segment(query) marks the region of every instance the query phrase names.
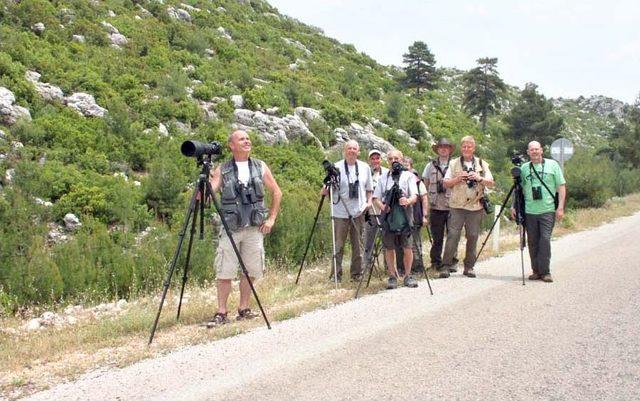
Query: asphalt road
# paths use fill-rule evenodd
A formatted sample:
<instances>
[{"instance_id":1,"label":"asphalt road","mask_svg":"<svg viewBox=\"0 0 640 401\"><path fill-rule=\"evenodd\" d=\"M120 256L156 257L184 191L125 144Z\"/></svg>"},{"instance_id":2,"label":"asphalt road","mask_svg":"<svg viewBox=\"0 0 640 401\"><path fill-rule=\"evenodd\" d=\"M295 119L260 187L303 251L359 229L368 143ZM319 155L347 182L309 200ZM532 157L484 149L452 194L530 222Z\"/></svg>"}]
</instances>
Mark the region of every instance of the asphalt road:
<instances>
[{"instance_id":1,"label":"asphalt road","mask_svg":"<svg viewBox=\"0 0 640 401\"><path fill-rule=\"evenodd\" d=\"M123 369L93 372L74 382L31 396L30 400L458 400L640 400L640 245L640 213L592 231L569 235L553 242L552 271L555 283L529 282L522 286L520 274L520 252L515 252L481 263L477 268L478 278L472 280L456 273L449 279L432 281L435 296L430 296L425 282L421 280L419 289L403 288L370 296L273 325L273 331L260 328L240 336L184 349L157 359L145 361ZM525 253L525 264L528 274L529 261Z\"/></svg>"}]
</instances>

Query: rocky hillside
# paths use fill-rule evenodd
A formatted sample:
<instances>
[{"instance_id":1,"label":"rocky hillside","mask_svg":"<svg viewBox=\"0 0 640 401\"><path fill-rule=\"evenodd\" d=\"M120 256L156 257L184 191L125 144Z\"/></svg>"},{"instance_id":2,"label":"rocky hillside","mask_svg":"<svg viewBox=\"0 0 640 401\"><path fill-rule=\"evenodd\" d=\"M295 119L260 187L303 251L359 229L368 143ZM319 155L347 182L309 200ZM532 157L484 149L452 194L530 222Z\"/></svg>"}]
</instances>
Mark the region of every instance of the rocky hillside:
<instances>
[{"instance_id":1,"label":"rocky hillside","mask_svg":"<svg viewBox=\"0 0 640 401\"><path fill-rule=\"evenodd\" d=\"M499 169L505 162L498 135L483 137L476 122L461 110L463 71L441 67L439 88L416 98L399 86L400 69L381 65L351 46L327 37L320 30L283 15L263 0L19 0L0 0L0 237L0 307L14 308L24 302L48 302L93 294L87 297L120 297L157 288L172 251L175 234L190 192L188 185L197 173L194 161L181 156L179 148L184 139L224 141L231 127L250 129L254 133L256 155L268 161L286 194L278 226L267 242L267 253L285 261L299 259L306 231L312 221L323 172L320 163L325 156L333 157L344 140L357 139L365 149L397 147L413 157L419 169L426 163L433 140L443 135L457 140L468 133L478 137L484 155ZM608 99L555 101L567 121L567 135L582 144L596 145L621 106ZM194 255L194 276L198 281L210 279L210 248ZM324 255L330 236L326 227L321 227L312 247L312 257ZM507 112L518 96L512 87L502 109Z\"/></svg>"}]
</instances>

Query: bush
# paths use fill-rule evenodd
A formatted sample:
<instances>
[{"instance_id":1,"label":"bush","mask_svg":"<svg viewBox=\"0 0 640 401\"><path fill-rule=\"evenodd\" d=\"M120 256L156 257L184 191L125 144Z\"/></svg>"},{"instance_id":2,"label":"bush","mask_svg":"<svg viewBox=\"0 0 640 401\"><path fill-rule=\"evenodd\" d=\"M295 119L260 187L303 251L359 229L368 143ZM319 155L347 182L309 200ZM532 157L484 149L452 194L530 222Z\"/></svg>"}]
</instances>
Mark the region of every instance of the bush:
<instances>
[{"instance_id":1,"label":"bush","mask_svg":"<svg viewBox=\"0 0 640 401\"><path fill-rule=\"evenodd\" d=\"M578 208L601 207L613 194L613 184L615 177L615 170L613 165L609 160L595 157L585 151L578 151L565 165L565 170L564 174L567 182L567 206L570 208Z\"/></svg>"}]
</instances>

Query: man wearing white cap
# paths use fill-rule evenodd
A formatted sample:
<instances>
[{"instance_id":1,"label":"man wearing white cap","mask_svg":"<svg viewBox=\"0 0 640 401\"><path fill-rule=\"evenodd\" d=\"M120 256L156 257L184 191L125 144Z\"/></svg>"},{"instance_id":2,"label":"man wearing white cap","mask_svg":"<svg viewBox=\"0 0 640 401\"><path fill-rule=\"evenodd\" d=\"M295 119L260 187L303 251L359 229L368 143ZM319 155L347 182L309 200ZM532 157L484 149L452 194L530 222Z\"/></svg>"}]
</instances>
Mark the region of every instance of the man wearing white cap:
<instances>
[{"instance_id":1,"label":"man wearing white cap","mask_svg":"<svg viewBox=\"0 0 640 401\"><path fill-rule=\"evenodd\" d=\"M380 220L380 211L374 204L368 211L367 223L364 226L365 267L365 269L371 265L375 241L376 232L378 232L379 228L377 224ZM372 182L372 187L374 191L382 175L386 175L389 170L381 165L382 159L382 155L380 151L376 149L372 149L368 154L369 165L371 170Z\"/></svg>"}]
</instances>

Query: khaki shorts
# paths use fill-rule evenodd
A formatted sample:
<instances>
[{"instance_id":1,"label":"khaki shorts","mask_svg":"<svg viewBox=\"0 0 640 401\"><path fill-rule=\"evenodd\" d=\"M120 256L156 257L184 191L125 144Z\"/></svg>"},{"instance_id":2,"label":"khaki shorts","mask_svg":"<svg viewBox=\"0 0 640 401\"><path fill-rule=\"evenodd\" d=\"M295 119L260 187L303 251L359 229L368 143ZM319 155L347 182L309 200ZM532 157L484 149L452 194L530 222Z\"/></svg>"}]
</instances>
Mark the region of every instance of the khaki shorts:
<instances>
[{"instance_id":1,"label":"khaki shorts","mask_svg":"<svg viewBox=\"0 0 640 401\"><path fill-rule=\"evenodd\" d=\"M383 231L382 238L383 245L385 249L395 249L396 247L400 247L404 249L411 248L413 245L411 236L411 232L405 233L389 233Z\"/></svg>"},{"instance_id":2,"label":"khaki shorts","mask_svg":"<svg viewBox=\"0 0 640 401\"><path fill-rule=\"evenodd\" d=\"M246 227L236 231L232 231L232 235L248 273L251 278L257 279L262 277L264 269L264 257L263 236L258 227ZM216 269L216 279L237 279L237 274L240 269L239 263L230 241L224 230L222 230L220 236L214 264Z\"/></svg>"}]
</instances>

